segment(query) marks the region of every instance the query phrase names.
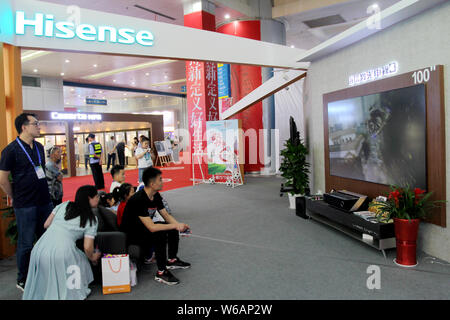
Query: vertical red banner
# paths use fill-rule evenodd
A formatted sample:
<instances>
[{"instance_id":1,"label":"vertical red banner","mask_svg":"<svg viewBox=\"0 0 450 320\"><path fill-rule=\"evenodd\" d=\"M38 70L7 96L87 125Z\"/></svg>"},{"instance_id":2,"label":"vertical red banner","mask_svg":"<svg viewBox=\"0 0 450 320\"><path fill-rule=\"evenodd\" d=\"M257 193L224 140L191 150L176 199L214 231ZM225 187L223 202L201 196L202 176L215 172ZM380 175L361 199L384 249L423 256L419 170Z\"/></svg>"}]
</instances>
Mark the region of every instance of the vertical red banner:
<instances>
[{"instance_id":1,"label":"vertical red banner","mask_svg":"<svg viewBox=\"0 0 450 320\"><path fill-rule=\"evenodd\" d=\"M206 101L207 121L215 121L219 120L218 99L218 93L217 70L217 64L213 62L205 62L205 80L207 96Z\"/></svg>"},{"instance_id":2,"label":"vertical red banner","mask_svg":"<svg viewBox=\"0 0 450 320\"><path fill-rule=\"evenodd\" d=\"M203 153L206 147L206 141L204 141L203 137L206 130L206 117L207 115L205 91L204 63L196 61L186 62L186 70L187 106L189 119L188 119L190 139L192 164L194 167L194 179L201 179L203 170L203 177L207 171L207 166L202 166L202 172L199 166L195 165L203 162Z\"/></svg>"},{"instance_id":3,"label":"vertical red banner","mask_svg":"<svg viewBox=\"0 0 450 320\"><path fill-rule=\"evenodd\" d=\"M206 121L212 121L219 120L218 99L217 70L217 64L212 62L206 62L190 61L186 63L186 79L188 119L190 139L192 165L194 166L194 179L209 179L208 168L205 155L207 150L206 135ZM215 16L209 12L199 11L184 15L184 26L211 31L215 31Z\"/></svg>"}]
</instances>

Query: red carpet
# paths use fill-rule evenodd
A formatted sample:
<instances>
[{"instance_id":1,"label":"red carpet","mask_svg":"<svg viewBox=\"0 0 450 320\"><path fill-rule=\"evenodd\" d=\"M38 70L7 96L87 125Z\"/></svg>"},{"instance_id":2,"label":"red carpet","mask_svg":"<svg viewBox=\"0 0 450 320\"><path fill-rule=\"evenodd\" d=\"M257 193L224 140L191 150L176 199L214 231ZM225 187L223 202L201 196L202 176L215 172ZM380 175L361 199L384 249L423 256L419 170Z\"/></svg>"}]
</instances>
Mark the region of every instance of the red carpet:
<instances>
[{"instance_id":1,"label":"red carpet","mask_svg":"<svg viewBox=\"0 0 450 320\"><path fill-rule=\"evenodd\" d=\"M170 166L156 167L163 172L162 176L163 180L163 188L162 192L169 190L180 188L193 185L191 180L192 172L191 165L181 164L171 164ZM92 175L85 175L87 176L72 177L63 179L63 193L64 191L63 201L73 201L78 188L84 185L94 185L94 181ZM125 170L126 182L136 186L138 185L138 169ZM105 187L105 191L108 192L112 181L111 174L108 172L104 173Z\"/></svg>"}]
</instances>

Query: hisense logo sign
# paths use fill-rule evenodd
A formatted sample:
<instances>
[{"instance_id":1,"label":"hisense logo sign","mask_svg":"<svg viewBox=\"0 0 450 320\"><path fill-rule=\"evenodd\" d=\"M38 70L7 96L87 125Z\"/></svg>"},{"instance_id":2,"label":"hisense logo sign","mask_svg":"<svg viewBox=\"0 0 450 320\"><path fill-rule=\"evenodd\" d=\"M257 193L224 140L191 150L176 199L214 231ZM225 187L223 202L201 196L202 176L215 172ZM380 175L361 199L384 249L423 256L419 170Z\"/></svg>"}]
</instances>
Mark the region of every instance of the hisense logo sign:
<instances>
[{"instance_id":1,"label":"hisense logo sign","mask_svg":"<svg viewBox=\"0 0 450 320\"><path fill-rule=\"evenodd\" d=\"M66 21L55 21L54 16L50 14L37 13L32 17L26 17L24 11L16 11L16 16L15 33L18 35L25 35L26 32L33 32L35 36L48 37L54 37L62 39L72 39L76 37L85 41L93 41L102 42L109 41L110 43L131 44L137 43L144 46L153 46L154 35L149 31L143 30L137 31L130 28L122 28L118 29L111 26L96 26L88 24L82 24L76 25L72 22Z\"/></svg>"}]
</instances>

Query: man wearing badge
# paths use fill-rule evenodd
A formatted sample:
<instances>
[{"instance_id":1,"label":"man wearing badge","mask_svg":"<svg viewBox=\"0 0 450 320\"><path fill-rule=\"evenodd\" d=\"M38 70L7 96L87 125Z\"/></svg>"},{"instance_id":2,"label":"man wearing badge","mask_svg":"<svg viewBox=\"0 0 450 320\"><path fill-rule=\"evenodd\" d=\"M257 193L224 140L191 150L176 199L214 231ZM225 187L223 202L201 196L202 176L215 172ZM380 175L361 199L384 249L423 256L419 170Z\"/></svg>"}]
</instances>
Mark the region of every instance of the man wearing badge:
<instances>
[{"instance_id":1,"label":"man wearing badge","mask_svg":"<svg viewBox=\"0 0 450 320\"><path fill-rule=\"evenodd\" d=\"M16 254L18 270L17 284L17 288L24 290L27 275L30 256L34 241L38 239L45 231L44 224L52 210L53 206L51 201L45 171L45 160L44 147L34 139L40 136L40 125L34 114L28 113L23 113L15 119L15 126L19 136L12 142L1 152L0 165L0 186L3 190L12 200L12 204L16 218L18 233L17 251ZM9 175L13 180L10 181Z\"/></svg>"}]
</instances>

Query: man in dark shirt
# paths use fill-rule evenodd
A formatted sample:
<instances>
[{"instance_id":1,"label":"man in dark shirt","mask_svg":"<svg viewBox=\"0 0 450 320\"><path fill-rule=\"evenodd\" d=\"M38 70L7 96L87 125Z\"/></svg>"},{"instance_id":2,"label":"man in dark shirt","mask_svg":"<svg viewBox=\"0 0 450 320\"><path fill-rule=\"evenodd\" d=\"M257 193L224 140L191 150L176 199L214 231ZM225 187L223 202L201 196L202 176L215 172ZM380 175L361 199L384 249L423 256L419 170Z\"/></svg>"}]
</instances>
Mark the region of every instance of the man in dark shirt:
<instances>
[{"instance_id":1,"label":"man in dark shirt","mask_svg":"<svg viewBox=\"0 0 450 320\"><path fill-rule=\"evenodd\" d=\"M17 250L16 254L18 270L17 287L23 291L28 271L29 260L35 236L38 240L44 232L44 223L51 212L53 208L50 197L45 171L45 162L44 147L34 139L40 136L40 130L39 123L34 114L27 113L23 113L15 119L15 126L19 136L2 151L0 161L0 186L4 191L12 200L17 225L18 235ZM12 178L11 183L9 177L10 173Z\"/></svg>"},{"instance_id":2,"label":"man in dark shirt","mask_svg":"<svg viewBox=\"0 0 450 320\"><path fill-rule=\"evenodd\" d=\"M179 240L179 232L186 232L189 228L188 224L180 223L166 210L159 192L162 188L163 184L162 182L161 171L153 167L149 167L144 171L142 179L144 183L144 188L139 191L129 199L124 210L120 230L126 233L129 244L136 244L140 246L145 253L149 252L153 244L158 268L155 278L156 281L171 285L178 284L179 280L170 273L168 269L190 268L190 264L181 260L177 257ZM153 222L157 220L156 211L161 215L165 222ZM167 260L167 249L169 261Z\"/></svg>"},{"instance_id":3,"label":"man in dark shirt","mask_svg":"<svg viewBox=\"0 0 450 320\"><path fill-rule=\"evenodd\" d=\"M124 142L122 141L121 141L116 145L115 149L116 148L118 156L119 165L124 166L125 166L125 147L126 147Z\"/></svg>"}]
</instances>

